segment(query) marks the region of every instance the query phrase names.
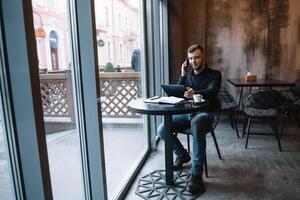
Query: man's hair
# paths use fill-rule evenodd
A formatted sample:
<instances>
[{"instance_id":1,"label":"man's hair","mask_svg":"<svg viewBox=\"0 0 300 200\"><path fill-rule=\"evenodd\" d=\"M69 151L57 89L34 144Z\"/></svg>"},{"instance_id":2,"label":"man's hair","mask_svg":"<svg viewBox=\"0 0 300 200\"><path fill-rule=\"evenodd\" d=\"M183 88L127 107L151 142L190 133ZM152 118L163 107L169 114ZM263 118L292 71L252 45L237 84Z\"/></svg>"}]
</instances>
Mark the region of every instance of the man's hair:
<instances>
[{"instance_id":1,"label":"man's hair","mask_svg":"<svg viewBox=\"0 0 300 200\"><path fill-rule=\"evenodd\" d=\"M198 44L194 44L192 45L187 49L187 53L192 53L198 49L203 53L204 53L204 48L200 45Z\"/></svg>"}]
</instances>

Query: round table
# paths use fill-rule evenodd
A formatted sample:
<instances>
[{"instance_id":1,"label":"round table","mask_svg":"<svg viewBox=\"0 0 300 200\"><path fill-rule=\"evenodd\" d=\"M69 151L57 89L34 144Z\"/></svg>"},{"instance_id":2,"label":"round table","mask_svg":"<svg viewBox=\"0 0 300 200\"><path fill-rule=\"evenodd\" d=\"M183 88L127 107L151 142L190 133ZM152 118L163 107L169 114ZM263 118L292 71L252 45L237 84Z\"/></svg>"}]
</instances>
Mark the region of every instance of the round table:
<instances>
[{"instance_id":1,"label":"round table","mask_svg":"<svg viewBox=\"0 0 300 200\"><path fill-rule=\"evenodd\" d=\"M173 153L173 149L171 139L171 129L172 115L186 114L191 113L198 112L206 108L210 104L206 101L202 102L198 104L194 104L188 101L178 104L173 105L173 104L146 103L145 104L144 99L137 99L131 101L128 105L129 110L132 112L148 115L159 115L163 116L165 128L165 185L172 188L174 186ZM162 170L158 170L159 172ZM153 172L152 174L157 172ZM149 175L145 176L146 177Z\"/></svg>"}]
</instances>

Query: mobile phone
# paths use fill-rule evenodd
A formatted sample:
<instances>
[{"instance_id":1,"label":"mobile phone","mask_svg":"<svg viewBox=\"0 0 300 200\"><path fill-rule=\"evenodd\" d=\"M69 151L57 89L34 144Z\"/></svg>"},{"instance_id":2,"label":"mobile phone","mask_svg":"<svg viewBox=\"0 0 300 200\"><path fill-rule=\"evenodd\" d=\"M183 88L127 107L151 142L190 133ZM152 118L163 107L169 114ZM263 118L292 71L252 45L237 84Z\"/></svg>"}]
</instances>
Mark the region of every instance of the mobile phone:
<instances>
[{"instance_id":1,"label":"mobile phone","mask_svg":"<svg viewBox=\"0 0 300 200\"><path fill-rule=\"evenodd\" d=\"M185 70L188 72L189 72L191 68L188 57L186 60L186 64L187 63Z\"/></svg>"}]
</instances>

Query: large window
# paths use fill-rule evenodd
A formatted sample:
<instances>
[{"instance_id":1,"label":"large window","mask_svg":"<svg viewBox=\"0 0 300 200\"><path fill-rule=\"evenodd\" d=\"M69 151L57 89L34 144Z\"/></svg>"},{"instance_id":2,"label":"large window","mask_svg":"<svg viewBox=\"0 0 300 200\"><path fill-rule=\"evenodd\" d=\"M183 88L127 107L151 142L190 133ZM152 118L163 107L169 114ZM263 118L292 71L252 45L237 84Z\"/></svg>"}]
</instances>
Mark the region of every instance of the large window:
<instances>
[{"instance_id":1,"label":"large window","mask_svg":"<svg viewBox=\"0 0 300 200\"><path fill-rule=\"evenodd\" d=\"M13 182L11 169L12 169L10 161L8 147L9 147L6 128L7 122L5 124L4 112L3 97L5 97L5 91L4 93L5 88L3 86L3 72L4 71L0 70L0 79L1 77L0 86L0 194L1 200L10 200L15 198ZM0 46L0 68L3 69L3 65L2 60L3 59L2 52L2 46ZM2 43L1 33L0 35L0 40Z\"/></svg>"},{"instance_id":2,"label":"large window","mask_svg":"<svg viewBox=\"0 0 300 200\"><path fill-rule=\"evenodd\" d=\"M144 129L144 118L129 111L126 105L132 100L143 95L143 83L142 74L144 69L143 64L142 26L142 12L141 1L137 0L129 1L111 1L95 1L96 30L98 63L98 74L100 81L100 88L101 113L103 124L104 150L105 156L108 197L113 198L122 188L131 175L135 166L147 150L146 135ZM72 83L74 66L70 44L69 14L67 8L67 1L57 1L59 10L49 9L46 4L42 4L38 1L32 0L35 24L35 29L51 30L40 36L36 35L37 41L49 41L50 48L45 45L38 48L40 62L46 64L40 67L41 96L43 105L44 121L46 129L47 145L53 194L55 199L71 199L76 196L83 196L83 190L80 147L80 135L76 118L78 114L75 109L74 87ZM124 20L125 24L121 24L122 16L130 16L136 20L136 26L128 32L128 18ZM73 185L69 190L62 186L67 185ZM109 27L110 21L114 27Z\"/></svg>"},{"instance_id":3,"label":"large window","mask_svg":"<svg viewBox=\"0 0 300 200\"><path fill-rule=\"evenodd\" d=\"M43 120L45 128L52 189L54 199L83 199L84 193L84 188L81 163L82 161L80 135L76 118L78 114L76 110L74 93L73 76L74 65L70 42L71 38L71 30L69 26L69 12L66 0L60 1L55 1L56 6L54 7L49 4L43 4L40 1L32 0L35 26L35 30L41 28L44 30L50 30L44 36L36 35L36 41L49 41L48 45L44 45L37 49L40 62L47 64L44 66L40 66L40 89L43 112ZM72 187L65 187L67 185Z\"/></svg>"},{"instance_id":4,"label":"large window","mask_svg":"<svg viewBox=\"0 0 300 200\"><path fill-rule=\"evenodd\" d=\"M0 99L0 199L53 199L57 200L80 199L122 199L145 159L149 149L147 118L129 111L127 105L131 100L146 96L146 70L145 53L144 34L145 26L144 11L146 1L138 0L119 1L111 0L84 1L38 0L27 1L11 0L9 1L0 1L0 25L3 36L3 55L0 51L5 68L1 66ZM8 93L2 93L5 85ZM2 68L8 70L2 73Z\"/></svg>"},{"instance_id":5,"label":"large window","mask_svg":"<svg viewBox=\"0 0 300 200\"><path fill-rule=\"evenodd\" d=\"M108 52L107 58L102 57L98 57L98 65L100 81L100 89L102 112L104 142L106 163L108 198L110 199L116 197L127 182L136 167L135 167L147 149L146 134L143 117L129 111L127 105L131 100L143 96L144 91L142 86L144 82L142 74L144 73L143 58L143 34L141 25L143 21L141 1L137 0L125 1L115 1L111 0L103 1L95 1L97 38L101 38L104 42L104 46L97 46L99 52L106 48ZM128 20L127 16L134 18L137 25L132 30L128 31ZM105 20L107 15L111 16L112 28L107 27L103 28L102 24L106 24ZM101 12L104 9L111 13ZM126 16L123 20L123 16Z\"/></svg>"}]
</instances>

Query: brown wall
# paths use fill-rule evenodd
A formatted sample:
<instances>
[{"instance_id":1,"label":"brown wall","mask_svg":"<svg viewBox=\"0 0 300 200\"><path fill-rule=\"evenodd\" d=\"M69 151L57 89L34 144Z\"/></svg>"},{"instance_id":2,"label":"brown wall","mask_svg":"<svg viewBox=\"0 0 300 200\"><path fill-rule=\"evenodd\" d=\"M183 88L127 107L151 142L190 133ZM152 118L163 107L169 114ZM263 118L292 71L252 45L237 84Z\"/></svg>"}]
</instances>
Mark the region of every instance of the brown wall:
<instances>
[{"instance_id":1,"label":"brown wall","mask_svg":"<svg viewBox=\"0 0 300 200\"><path fill-rule=\"evenodd\" d=\"M169 11L169 39L170 69L170 82L175 83L177 80L180 73L180 68L181 64L186 58L186 50L190 45L195 43L199 43L204 45L205 41L205 16L205 1L199 0L200 1L190 0L170 0L168 9Z\"/></svg>"},{"instance_id":2,"label":"brown wall","mask_svg":"<svg viewBox=\"0 0 300 200\"><path fill-rule=\"evenodd\" d=\"M180 71L180 64L184 59L185 56L183 44L184 44L183 39L184 41L183 20L183 10L182 5L184 0L171 0L169 1L168 2L168 8L169 30L169 53L170 75L170 82L172 83L176 82L177 76L179 75Z\"/></svg>"},{"instance_id":3,"label":"brown wall","mask_svg":"<svg viewBox=\"0 0 300 200\"><path fill-rule=\"evenodd\" d=\"M205 46L207 57L206 63L211 67L219 69L223 75L223 83L228 78L241 78L249 71L261 77L267 77L285 80L293 81L300 78L300 0L184 0L169 0L169 22L170 34L169 38L170 50L170 67L172 68L170 76L170 81L175 82L179 76L180 70L180 66L186 56L186 48L193 43L199 43Z\"/></svg>"}]
</instances>

